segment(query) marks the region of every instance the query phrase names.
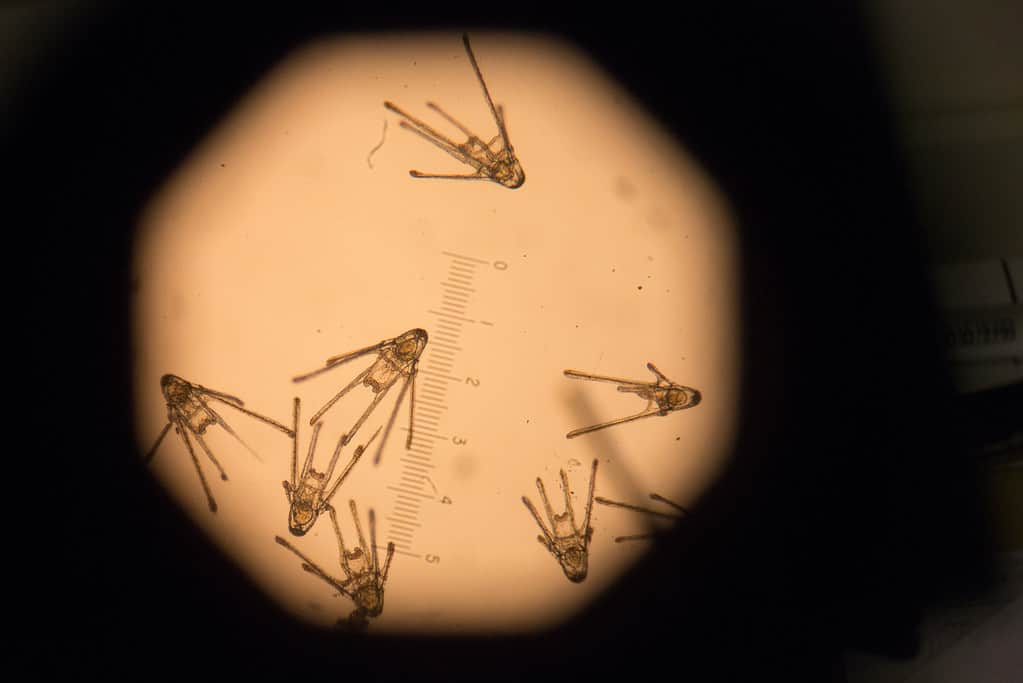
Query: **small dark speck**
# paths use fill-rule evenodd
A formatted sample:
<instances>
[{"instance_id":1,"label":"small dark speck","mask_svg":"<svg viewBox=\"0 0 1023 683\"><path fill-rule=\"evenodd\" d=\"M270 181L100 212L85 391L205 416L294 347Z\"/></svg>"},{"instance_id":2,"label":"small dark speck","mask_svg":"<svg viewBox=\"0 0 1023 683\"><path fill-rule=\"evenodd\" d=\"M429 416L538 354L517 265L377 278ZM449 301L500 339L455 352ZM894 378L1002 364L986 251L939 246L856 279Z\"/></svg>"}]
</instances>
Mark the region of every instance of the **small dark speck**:
<instances>
[{"instance_id":1,"label":"small dark speck","mask_svg":"<svg viewBox=\"0 0 1023 683\"><path fill-rule=\"evenodd\" d=\"M652 277L653 276L648 274L647 277L647 279L651 279Z\"/></svg>"},{"instance_id":2,"label":"small dark speck","mask_svg":"<svg viewBox=\"0 0 1023 683\"><path fill-rule=\"evenodd\" d=\"M648 261L652 262L654 259L652 255L648 255L647 260L648 258Z\"/></svg>"},{"instance_id":3,"label":"small dark speck","mask_svg":"<svg viewBox=\"0 0 1023 683\"><path fill-rule=\"evenodd\" d=\"M612 268L612 272L616 272L616 269L614 268Z\"/></svg>"},{"instance_id":4,"label":"small dark speck","mask_svg":"<svg viewBox=\"0 0 1023 683\"><path fill-rule=\"evenodd\" d=\"M224 168L226 164L222 163L220 165L221 168Z\"/></svg>"},{"instance_id":5,"label":"small dark speck","mask_svg":"<svg viewBox=\"0 0 1023 683\"><path fill-rule=\"evenodd\" d=\"M316 331L317 333L321 333L321 329L317 329Z\"/></svg>"},{"instance_id":6,"label":"small dark speck","mask_svg":"<svg viewBox=\"0 0 1023 683\"><path fill-rule=\"evenodd\" d=\"M638 290L642 290L643 288L643 286L641 285L637 287Z\"/></svg>"},{"instance_id":7,"label":"small dark speck","mask_svg":"<svg viewBox=\"0 0 1023 683\"><path fill-rule=\"evenodd\" d=\"M629 201L635 198L637 191L635 187L629 179L623 176L619 176L614 179L614 188L615 192L622 200Z\"/></svg>"},{"instance_id":8,"label":"small dark speck","mask_svg":"<svg viewBox=\"0 0 1023 683\"><path fill-rule=\"evenodd\" d=\"M676 437L676 439L674 440L679 441L680 439L680 437Z\"/></svg>"},{"instance_id":9,"label":"small dark speck","mask_svg":"<svg viewBox=\"0 0 1023 683\"><path fill-rule=\"evenodd\" d=\"M526 419L526 420L527 425L530 421L529 419Z\"/></svg>"}]
</instances>

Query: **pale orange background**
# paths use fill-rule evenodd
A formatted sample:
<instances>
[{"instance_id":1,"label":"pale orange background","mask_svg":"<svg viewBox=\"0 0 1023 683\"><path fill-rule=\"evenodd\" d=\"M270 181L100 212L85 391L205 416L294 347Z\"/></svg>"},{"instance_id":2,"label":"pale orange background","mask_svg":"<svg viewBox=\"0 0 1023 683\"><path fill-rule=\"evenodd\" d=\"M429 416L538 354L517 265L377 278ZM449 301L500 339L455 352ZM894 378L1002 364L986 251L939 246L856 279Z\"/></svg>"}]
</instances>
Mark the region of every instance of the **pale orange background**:
<instances>
[{"instance_id":1,"label":"pale orange background","mask_svg":"<svg viewBox=\"0 0 1023 683\"><path fill-rule=\"evenodd\" d=\"M364 526L369 507L376 509L379 546L394 538L400 513L394 487L413 480L424 493L412 530L403 533L386 588L385 609L370 631L508 632L553 625L605 589L650 547L648 543L614 544L613 536L645 531L647 520L627 512L594 504L589 577L581 584L569 584L553 557L535 540L539 529L520 500L526 494L540 508L534 480L542 476L556 511L562 511L557 470L567 468L580 521L591 460L599 457L596 495L646 505L651 491L691 506L725 466L736 431L738 378L737 238L723 200L685 152L631 97L575 49L546 37L472 33L473 48L496 103L503 104L511 140L527 176L524 186L513 191L493 183L414 179L407 172L465 173L467 168L407 130L381 104L387 99L460 141L460 134L424 105L430 99L488 140L497 130L457 35L349 37L323 41L296 52L261 82L204 140L144 212L134 264L139 448L147 451L167 418L158 380L165 372L244 399L247 407L290 425L292 396L303 398L300 458L311 435L307 420L327 399L373 361L370 355L302 384L289 378L322 366L325 359L421 327L430 333L417 389L445 406L421 426L419 442L433 439L426 483L403 457L408 405L403 405L379 468L365 457L334 499L347 541L355 540L347 499L356 499ZM220 509L211 514L183 443L171 432L150 467L200 526L273 596L297 615L325 625L347 616L353 604L300 568L300 560L272 540L282 534L338 578L337 545L327 515L302 539L287 535L287 504L281 482L290 476L289 437L220 404L211 404L263 458L262 464L217 428L207 438L231 479L223 483L200 451L200 460ZM608 384L567 380L564 368L649 381L648 360L674 381L703 391L699 407L566 440L568 430L640 411L645 402ZM443 251L472 257L472 288L455 348L442 348L441 291L454 260ZM369 389L358 388L326 414L315 463L323 470L337 440L369 402ZM360 432L360 444L391 414L397 386ZM367 160L387 123L384 145ZM341 454L338 472L350 458L354 443Z\"/></svg>"}]
</instances>

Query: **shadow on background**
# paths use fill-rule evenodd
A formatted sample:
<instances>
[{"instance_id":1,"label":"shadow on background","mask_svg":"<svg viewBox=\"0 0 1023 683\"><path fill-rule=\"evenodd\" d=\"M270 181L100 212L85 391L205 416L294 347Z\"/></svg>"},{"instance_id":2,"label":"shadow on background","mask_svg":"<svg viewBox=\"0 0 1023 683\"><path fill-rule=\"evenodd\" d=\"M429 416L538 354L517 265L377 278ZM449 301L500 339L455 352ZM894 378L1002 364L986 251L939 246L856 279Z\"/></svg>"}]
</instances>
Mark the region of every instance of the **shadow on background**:
<instances>
[{"instance_id":1,"label":"shadow on background","mask_svg":"<svg viewBox=\"0 0 1023 683\"><path fill-rule=\"evenodd\" d=\"M7 411L26 446L8 452L26 469L7 484L15 490L9 556L18 576L10 586L24 653L80 669L285 672L443 679L524 679L599 673L707 677L786 676L842 680L841 651L849 646L902 657L915 652L917 616L923 606L961 591L982 589L989 575L987 526L974 463L964 457L965 439L979 417L959 411L941 361L914 220L876 72L857 15L816 5L781 11L684 9L680 23L645 14L549 15L542 22L495 16L492 5L458 17L426 13L379 16L246 10L238 15L100 2L67 10L38 25L37 60L28 66L5 121L25 213L7 224L8 259L20 261L16 288L7 294L26 303L25 350L12 362L20 405ZM684 521L616 588L571 623L552 633L521 638L343 639L292 623L198 533L139 465L132 429L129 260L135 219L148 197L231 105L289 50L312 36L337 30L422 27L427 19L457 27L498 26L551 30L579 43L670 127L732 200L742 237L744 378L739 440L733 466Z\"/></svg>"}]
</instances>

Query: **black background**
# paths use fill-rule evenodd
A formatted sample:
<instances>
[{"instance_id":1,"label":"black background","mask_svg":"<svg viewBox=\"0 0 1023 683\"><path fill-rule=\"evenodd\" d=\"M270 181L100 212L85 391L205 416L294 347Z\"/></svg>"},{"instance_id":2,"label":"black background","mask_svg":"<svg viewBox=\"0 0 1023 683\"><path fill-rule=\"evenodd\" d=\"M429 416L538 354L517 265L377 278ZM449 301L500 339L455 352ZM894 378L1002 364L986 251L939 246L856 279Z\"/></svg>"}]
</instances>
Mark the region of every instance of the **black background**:
<instances>
[{"instance_id":1,"label":"black background","mask_svg":"<svg viewBox=\"0 0 1023 683\"><path fill-rule=\"evenodd\" d=\"M496 5L419 7L335 5L330 11L288 2L274 9L239 5L232 11L175 3L173 8L107 2L70 12L58 28L39 35L45 46L7 111L4 134L14 218L4 226L9 301L25 320L5 333L21 349L9 359L7 427L10 436L6 564L15 570L5 609L23 660L45 668L146 675L160 671L509 680L609 674L638 678L843 680L841 653L847 647L905 657L915 652L918 610L944 597L983 587L988 574L988 542L976 468L963 452L978 423L953 396L940 356L920 252L920 238L876 65L858 13L845 6L810 3L773 7L678 5L668 14L631 5L614 11L589 7L570 14ZM348 639L294 625L196 531L140 466L131 426L130 258L134 223L148 196L241 95L289 50L314 36L344 30L430 26L478 30L499 27L548 30L577 42L626 86L697 157L733 203L742 236L744 368L741 431L733 467L703 499L688 520L617 587L564 628L541 636L516 638Z\"/></svg>"}]
</instances>

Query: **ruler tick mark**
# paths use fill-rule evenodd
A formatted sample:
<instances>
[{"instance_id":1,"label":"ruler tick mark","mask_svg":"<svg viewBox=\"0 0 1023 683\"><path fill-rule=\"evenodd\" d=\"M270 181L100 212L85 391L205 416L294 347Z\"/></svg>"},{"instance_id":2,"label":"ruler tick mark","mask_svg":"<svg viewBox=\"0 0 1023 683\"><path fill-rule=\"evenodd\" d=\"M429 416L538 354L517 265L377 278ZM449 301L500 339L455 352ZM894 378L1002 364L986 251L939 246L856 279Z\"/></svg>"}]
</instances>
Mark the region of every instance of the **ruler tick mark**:
<instances>
[{"instance_id":1,"label":"ruler tick mark","mask_svg":"<svg viewBox=\"0 0 1023 683\"><path fill-rule=\"evenodd\" d=\"M420 430L418 429L413 432L417 435L420 433L424 433L438 439L447 440L449 437L441 435L440 434L429 429L424 429ZM400 429L407 432L410 429L403 427Z\"/></svg>"},{"instance_id":2,"label":"ruler tick mark","mask_svg":"<svg viewBox=\"0 0 1023 683\"><path fill-rule=\"evenodd\" d=\"M434 368L439 372L451 372L453 369L453 365L445 361L441 361L440 359L430 359L429 363L429 367Z\"/></svg>"},{"instance_id":3,"label":"ruler tick mark","mask_svg":"<svg viewBox=\"0 0 1023 683\"><path fill-rule=\"evenodd\" d=\"M430 410L426 410L423 412L430 413L431 413L435 415L440 415L444 412L444 408L437 408L433 406L430 406Z\"/></svg>"},{"instance_id":4,"label":"ruler tick mark","mask_svg":"<svg viewBox=\"0 0 1023 683\"><path fill-rule=\"evenodd\" d=\"M442 251L441 254L447 256L475 263L483 264L485 265L489 263L488 261L474 257L462 255L457 253L446 251Z\"/></svg>"},{"instance_id":5,"label":"ruler tick mark","mask_svg":"<svg viewBox=\"0 0 1023 683\"><path fill-rule=\"evenodd\" d=\"M460 320L471 323L475 323L475 320L463 317L437 311L430 309L428 312L439 317L449 318L457 320Z\"/></svg>"},{"instance_id":6,"label":"ruler tick mark","mask_svg":"<svg viewBox=\"0 0 1023 683\"><path fill-rule=\"evenodd\" d=\"M425 493L420 490L410 488L391 486L386 487L390 490L406 493L406 495L414 495L423 498L433 499L435 496L429 493Z\"/></svg>"},{"instance_id":7,"label":"ruler tick mark","mask_svg":"<svg viewBox=\"0 0 1023 683\"><path fill-rule=\"evenodd\" d=\"M453 348L461 352L462 348L458 346L459 338L453 335L449 336L442 333L434 333L434 338L430 340L436 345L446 348Z\"/></svg>"},{"instance_id":8,"label":"ruler tick mark","mask_svg":"<svg viewBox=\"0 0 1023 683\"><path fill-rule=\"evenodd\" d=\"M445 380L448 382L455 382L460 383L463 379L451 375L447 375L424 370L420 370L421 375L429 372L428 377L431 377Z\"/></svg>"},{"instance_id":9,"label":"ruler tick mark","mask_svg":"<svg viewBox=\"0 0 1023 683\"><path fill-rule=\"evenodd\" d=\"M438 392L431 392L425 389L420 392L422 396L436 400L443 400L445 397L444 393Z\"/></svg>"},{"instance_id":10,"label":"ruler tick mark","mask_svg":"<svg viewBox=\"0 0 1023 683\"><path fill-rule=\"evenodd\" d=\"M441 282L441 286L447 289L454 290L460 292L476 293L476 289L454 283L443 281L445 282Z\"/></svg>"},{"instance_id":11,"label":"ruler tick mark","mask_svg":"<svg viewBox=\"0 0 1023 683\"><path fill-rule=\"evenodd\" d=\"M447 380L455 382L462 382L461 378L455 377L450 375L446 375L426 370L420 370L420 374L422 374Z\"/></svg>"},{"instance_id":12,"label":"ruler tick mark","mask_svg":"<svg viewBox=\"0 0 1023 683\"><path fill-rule=\"evenodd\" d=\"M392 515L388 520L392 528L399 528L398 530L404 531L408 534L410 538L416 529L420 528L422 524L398 518Z\"/></svg>"},{"instance_id":13,"label":"ruler tick mark","mask_svg":"<svg viewBox=\"0 0 1023 683\"><path fill-rule=\"evenodd\" d=\"M431 350L431 357L437 356L446 357L452 360L456 353L457 352L450 348L450 344L442 346L441 344L436 344Z\"/></svg>"}]
</instances>

